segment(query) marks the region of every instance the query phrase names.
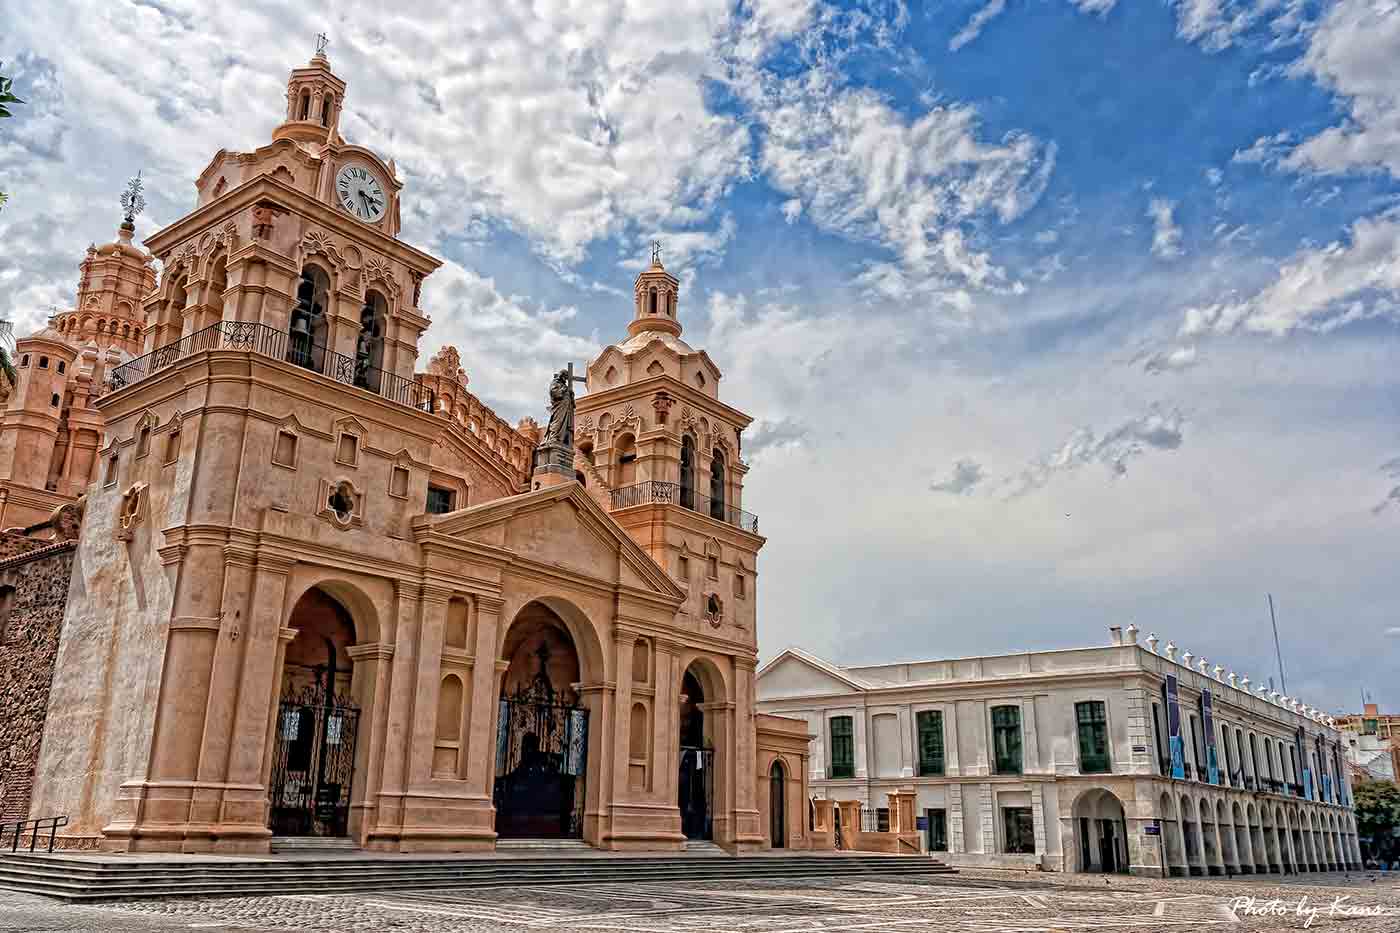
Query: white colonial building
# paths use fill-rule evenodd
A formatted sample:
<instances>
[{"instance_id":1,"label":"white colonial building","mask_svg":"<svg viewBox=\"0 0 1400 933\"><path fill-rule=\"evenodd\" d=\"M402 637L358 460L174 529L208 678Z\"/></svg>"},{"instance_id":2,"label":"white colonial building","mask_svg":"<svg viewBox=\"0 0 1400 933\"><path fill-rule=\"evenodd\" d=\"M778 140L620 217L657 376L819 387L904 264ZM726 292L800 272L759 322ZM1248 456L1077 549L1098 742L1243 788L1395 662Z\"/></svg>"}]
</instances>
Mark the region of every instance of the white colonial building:
<instances>
[{"instance_id":1,"label":"white colonial building","mask_svg":"<svg viewBox=\"0 0 1400 933\"><path fill-rule=\"evenodd\" d=\"M807 720L812 737L809 782L814 797L860 801L877 814L890 791L913 787L926 846L952 864L1183 875L1337 870L1361 865L1351 795L1342 761L1346 751L1333 721L1311 708L1168 643L1160 652L1155 634L1139 645L1136 628L1112 629L1112 644L1100 647L844 668L791 648L764 666L757 675L758 710Z\"/></svg>"}]
</instances>

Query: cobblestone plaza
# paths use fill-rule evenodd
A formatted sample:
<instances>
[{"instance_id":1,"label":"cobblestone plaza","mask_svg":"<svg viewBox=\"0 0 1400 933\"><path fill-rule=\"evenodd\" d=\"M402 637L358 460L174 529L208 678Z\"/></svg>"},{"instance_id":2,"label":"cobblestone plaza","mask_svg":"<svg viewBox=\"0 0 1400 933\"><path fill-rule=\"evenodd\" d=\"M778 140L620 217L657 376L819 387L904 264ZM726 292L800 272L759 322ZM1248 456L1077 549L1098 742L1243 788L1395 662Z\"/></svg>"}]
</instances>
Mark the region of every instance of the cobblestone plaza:
<instances>
[{"instance_id":1,"label":"cobblestone plaza","mask_svg":"<svg viewBox=\"0 0 1400 933\"><path fill-rule=\"evenodd\" d=\"M1095 884L1072 878L1012 877L996 872L967 872L954 877L845 880L839 887L821 880L618 884L268 897L149 900L110 906L65 906L30 895L0 894L0 931L164 931L183 930L274 931L301 930L317 933L394 930L406 933L492 933L541 929L624 933L849 931L1011 933L1155 931L1336 929L1354 933L1390 933L1400 928L1400 879L1372 875L1319 875L1302 881L1113 879ZM1337 897L1347 906L1384 909L1383 916L1347 917L1329 910ZM1254 897L1254 916L1238 905L1245 897Z\"/></svg>"}]
</instances>

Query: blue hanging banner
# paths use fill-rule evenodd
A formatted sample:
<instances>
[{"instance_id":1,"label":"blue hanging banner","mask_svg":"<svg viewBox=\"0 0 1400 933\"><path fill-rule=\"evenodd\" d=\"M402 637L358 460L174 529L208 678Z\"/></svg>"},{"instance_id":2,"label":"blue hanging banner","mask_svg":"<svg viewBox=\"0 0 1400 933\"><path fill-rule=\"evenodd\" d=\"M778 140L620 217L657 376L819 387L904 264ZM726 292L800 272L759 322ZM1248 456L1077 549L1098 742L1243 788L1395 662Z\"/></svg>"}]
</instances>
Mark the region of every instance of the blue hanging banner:
<instances>
[{"instance_id":1,"label":"blue hanging banner","mask_svg":"<svg viewBox=\"0 0 1400 933\"><path fill-rule=\"evenodd\" d=\"M1308 799L1314 799L1312 770L1308 767L1308 760L1304 738L1304 729L1300 726L1296 728L1295 743L1302 774L1303 796Z\"/></svg>"},{"instance_id":2,"label":"blue hanging banner","mask_svg":"<svg viewBox=\"0 0 1400 933\"><path fill-rule=\"evenodd\" d=\"M1206 759L1209 784L1221 784L1219 770L1217 744L1213 718L1213 710L1212 697L1209 689L1204 689L1201 698L1202 720L1205 732Z\"/></svg>"},{"instance_id":3,"label":"blue hanging banner","mask_svg":"<svg viewBox=\"0 0 1400 933\"><path fill-rule=\"evenodd\" d=\"M1171 760L1171 776L1176 779L1185 779L1184 745L1182 735L1178 683L1176 675L1168 674L1166 679L1169 745Z\"/></svg>"}]
</instances>

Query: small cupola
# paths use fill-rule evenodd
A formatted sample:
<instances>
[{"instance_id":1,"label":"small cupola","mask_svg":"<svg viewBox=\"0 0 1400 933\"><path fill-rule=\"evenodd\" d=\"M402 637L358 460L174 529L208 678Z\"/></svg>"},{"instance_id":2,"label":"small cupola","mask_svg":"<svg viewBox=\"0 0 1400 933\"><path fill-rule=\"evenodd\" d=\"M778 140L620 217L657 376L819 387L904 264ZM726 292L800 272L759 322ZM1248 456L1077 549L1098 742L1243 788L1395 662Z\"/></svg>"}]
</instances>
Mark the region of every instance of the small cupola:
<instances>
[{"instance_id":1,"label":"small cupola","mask_svg":"<svg viewBox=\"0 0 1400 933\"><path fill-rule=\"evenodd\" d=\"M325 51L327 38L323 34L318 37L316 53L307 66L292 70L288 83L286 121L273 132L274 140L284 138L299 142L324 143L338 136L338 121L343 104L346 85L344 81L332 73Z\"/></svg>"},{"instance_id":2,"label":"small cupola","mask_svg":"<svg viewBox=\"0 0 1400 933\"><path fill-rule=\"evenodd\" d=\"M659 331L681 336L682 328L678 318L679 283L677 278L665 270L660 257L660 243L653 243L650 265L636 277L634 286L635 308L633 321L628 326L629 335L633 336L646 331Z\"/></svg>"}]
</instances>

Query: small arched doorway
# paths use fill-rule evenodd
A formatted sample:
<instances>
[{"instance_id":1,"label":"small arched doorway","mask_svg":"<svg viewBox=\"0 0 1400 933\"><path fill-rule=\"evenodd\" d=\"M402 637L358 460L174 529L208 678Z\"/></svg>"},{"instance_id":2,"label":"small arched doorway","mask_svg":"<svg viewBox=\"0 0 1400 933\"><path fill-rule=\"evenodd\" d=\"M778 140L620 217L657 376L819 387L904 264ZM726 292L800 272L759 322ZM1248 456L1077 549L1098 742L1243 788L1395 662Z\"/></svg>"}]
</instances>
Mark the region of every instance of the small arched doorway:
<instances>
[{"instance_id":1,"label":"small arched doorway","mask_svg":"<svg viewBox=\"0 0 1400 933\"><path fill-rule=\"evenodd\" d=\"M1129 867L1125 813L1122 804L1114 794L1104 789L1092 789L1082 793L1073 806L1079 855L1079 870L1083 872L1124 873Z\"/></svg>"},{"instance_id":2,"label":"small arched doorway","mask_svg":"<svg viewBox=\"0 0 1400 933\"><path fill-rule=\"evenodd\" d=\"M777 849L786 847L786 778L785 769L781 760L775 760L770 770L769 791L770 841L771 847Z\"/></svg>"},{"instance_id":3,"label":"small arched doorway","mask_svg":"<svg viewBox=\"0 0 1400 933\"><path fill-rule=\"evenodd\" d=\"M343 605L320 588L313 587L299 598L287 625L298 632L285 651L271 776L269 781L270 827L274 836L346 836L348 831L359 710L351 695L352 663L347 649L356 642L353 619Z\"/></svg>"},{"instance_id":4,"label":"small arched doorway","mask_svg":"<svg viewBox=\"0 0 1400 933\"><path fill-rule=\"evenodd\" d=\"M713 840L714 753L713 744L707 732L704 707L707 698L693 664L683 675L681 687L679 725L680 752L678 798L683 833L688 840Z\"/></svg>"},{"instance_id":5,"label":"small arched doorway","mask_svg":"<svg viewBox=\"0 0 1400 933\"><path fill-rule=\"evenodd\" d=\"M564 620L542 603L532 602L522 609L507 631L501 657L507 663L498 704L496 759L493 801L496 811L496 831L498 838L582 838L586 795L588 711L580 705L574 685L580 682L580 657Z\"/></svg>"}]
</instances>

